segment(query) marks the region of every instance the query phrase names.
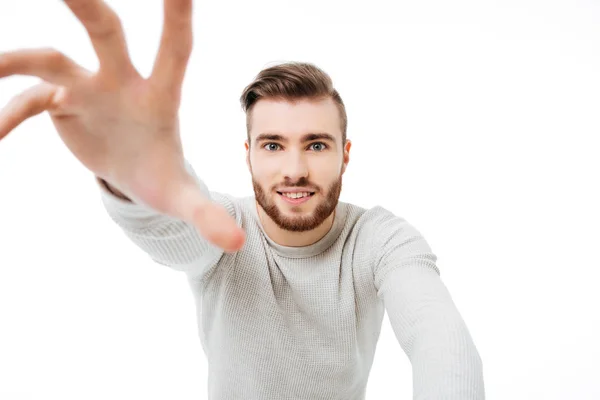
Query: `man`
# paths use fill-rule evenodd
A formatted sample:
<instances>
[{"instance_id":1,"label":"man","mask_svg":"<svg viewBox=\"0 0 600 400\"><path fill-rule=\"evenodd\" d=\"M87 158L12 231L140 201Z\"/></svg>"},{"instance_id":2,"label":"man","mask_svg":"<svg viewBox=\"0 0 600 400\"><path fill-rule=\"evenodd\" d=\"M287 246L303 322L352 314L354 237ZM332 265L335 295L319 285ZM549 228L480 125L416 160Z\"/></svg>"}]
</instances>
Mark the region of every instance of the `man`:
<instances>
[{"instance_id":1,"label":"man","mask_svg":"<svg viewBox=\"0 0 600 400\"><path fill-rule=\"evenodd\" d=\"M243 92L241 100L247 116L247 163L252 175L255 196L240 198L210 191L184 158L177 124L181 86L192 46L191 0L165 0L165 21L159 52L150 78L143 79L131 64L119 18L100 0L65 0L66 4L85 26L100 61L100 70L92 74L54 50L19 50L0 56L0 77L22 74L40 77L44 82L16 97L0 112L0 140L26 119L48 110L61 138L82 164L97 176L106 210L132 241L157 262L185 272L196 299L200 339L209 363L209 399L363 399L385 309L399 342L412 363L414 399L485 399L481 359L465 324L439 276L435 255L421 234L405 220L380 207L369 209L338 201L352 143L346 138L347 121L344 105L327 74L309 63L288 63L263 70Z\"/></svg>"}]
</instances>

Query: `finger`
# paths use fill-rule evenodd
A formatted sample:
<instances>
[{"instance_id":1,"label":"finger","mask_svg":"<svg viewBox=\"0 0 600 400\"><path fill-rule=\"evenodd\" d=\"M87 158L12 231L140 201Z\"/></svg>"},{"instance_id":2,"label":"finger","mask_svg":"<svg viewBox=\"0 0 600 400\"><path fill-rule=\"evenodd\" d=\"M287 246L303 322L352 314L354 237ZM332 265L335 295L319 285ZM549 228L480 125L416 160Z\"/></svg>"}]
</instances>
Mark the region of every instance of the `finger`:
<instances>
[{"instance_id":1,"label":"finger","mask_svg":"<svg viewBox=\"0 0 600 400\"><path fill-rule=\"evenodd\" d=\"M175 214L181 215L186 220L190 222L197 228L199 232L205 239L228 252L233 252L239 250L243 245L245 241L245 234L242 228L238 226L235 220L227 211L224 207L206 198L196 184L194 183L181 187L180 193L172 197L174 201Z\"/></svg>"},{"instance_id":2,"label":"finger","mask_svg":"<svg viewBox=\"0 0 600 400\"><path fill-rule=\"evenodd\" d=\"M54 100L60 88L44 82L35 86L16 96L0 111L0 141L25 120L39 114L52 107Z\"/></svg>"},{"instance_id":3,"label":"finger","mask_svg":"<svg viewBox=\"0 0 600 400\"><path fill-rule=\"evenodd\" d=\"M241 249L245 241L245 234L241 227L238 226L233 218L224 207L215 203L211 203L201 208L197 208L194 217L193 222L202 236L212 243L228 252L234 252Z\"/></svg>"},{"instance_id":4,"label":"finger","mask_svg":"<svg viewBox=\"0 0 600 400\"><path fill-rule=\"evenodd\" d=\"M36 76L47 82L62 86L70 86L75 82L77 78L84 75L88 72L63 54L53 49L24 49L6 53L0 54L0 79L12 75L21 75Z\"/></svg>"},{"instance_id":5,"label":"finger","mask_svg":"<svg viewBox=\"0 0 600 400\"><path fill-rule=\"evenodd\" d=\"M178 95L180 92L188 62L191 54L193 41L192 28L192 0L164 0L164 20L162 36L160 45L151 77L154 85L165 90L173 89L173 94Z\"/></svg>"},{"instance_id":6,"label":"finger","mask_svg":"<svg viewBox=\"0 0 600 400\"><path fill-rule=\"evenodd\" d=\"M101 69L115 77L126 76L134 71L129 55L122 25L118 16L103 0L63 0L75 15L81 22L88 33L96 53L98 57Z\"/></svg>"}]
</instances>

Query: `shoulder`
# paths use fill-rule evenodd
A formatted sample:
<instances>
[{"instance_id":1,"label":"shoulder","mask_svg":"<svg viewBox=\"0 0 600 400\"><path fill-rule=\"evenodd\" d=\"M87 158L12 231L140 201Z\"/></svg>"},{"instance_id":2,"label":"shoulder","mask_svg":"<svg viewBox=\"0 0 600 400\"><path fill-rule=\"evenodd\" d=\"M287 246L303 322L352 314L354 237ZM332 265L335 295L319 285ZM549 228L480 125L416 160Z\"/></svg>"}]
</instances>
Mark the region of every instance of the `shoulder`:
<instances>
[{"instance_id":1,"label":"shoulder","mask_svg":"<svg viewBox=\"0 0 600 400\"><path fill-rule=\"evenodd\" d=\"M389 272L404 265L426 265L431 268L439 275L439 270L436 264L437 258L428 242L420 230L405 218L382 206L375 206L368 209L364 209L355 222L357 241L367 245L374 277L379 284Z\"/></svg>"},{"instance_id":2,"label":"shoulder","mask_svg":"<svg viewBox=\"0 0 600 400\"><path fill-rule=\"evenodd\" d=\"M355 216L351 222L355 225L357 232L364 236L368 235L377 244L382 245L394 237L397 238L403 235L420 234L412 224L411 224L403 217L394 213L388 209L379 205L368 208L360 207L352 204L348 204L349 210L354 210L348 214Z\"/></svg>"},{"instance_id":3,"label":"shoulder","mask_svg":"<svg viewBox=\"0 0 600 400\"><path fill-rule=\"evenodd\" d=\"M376 254L381 254L382 251L386 251L395 246L422 236L421 232L405 218L380 205L367 208L348 203L343 203L346 208L346 227L349 231L349 233L355 236L359 244L366 244Z\"/></svg>"}]
</instances>

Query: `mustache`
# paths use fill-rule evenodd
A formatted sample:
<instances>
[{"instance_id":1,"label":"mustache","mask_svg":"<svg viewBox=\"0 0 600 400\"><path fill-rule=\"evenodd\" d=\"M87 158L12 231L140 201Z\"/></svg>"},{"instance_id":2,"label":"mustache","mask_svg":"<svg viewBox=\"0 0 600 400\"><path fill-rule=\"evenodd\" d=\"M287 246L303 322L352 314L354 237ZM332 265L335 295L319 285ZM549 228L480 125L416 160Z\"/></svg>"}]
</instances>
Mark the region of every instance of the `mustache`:
<instances>
[{"instance_id":1,"label":"mustache","mask_svg":"<svg viewBox=\"0 0 600 400\"><path fill-rule=\"evenodd\" d=\"M275 190L280 187L303 187L311 189L311 190L318 191L320 188L316 185L311 184L307 179L303 177L298 180L294 182L290 180L285 180L283 183L276 185L273 186L273 190Z\"/></svg>"}]
</instances>

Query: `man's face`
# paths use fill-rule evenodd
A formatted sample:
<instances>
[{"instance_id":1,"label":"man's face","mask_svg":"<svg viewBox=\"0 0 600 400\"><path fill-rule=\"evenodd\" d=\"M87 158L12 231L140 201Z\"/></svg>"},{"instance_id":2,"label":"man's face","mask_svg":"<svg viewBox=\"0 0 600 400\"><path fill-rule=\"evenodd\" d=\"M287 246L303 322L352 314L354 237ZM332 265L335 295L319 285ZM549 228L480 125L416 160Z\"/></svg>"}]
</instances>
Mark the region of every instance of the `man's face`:
<instances>
[{"instance_id":1,"label":"man's face","mask_svg":"<svg viewBox=\"0 0 600 400\"><path fill-rule=\"evenodd\" d=\"M329 98L323 100L299 100L294 103L282 100L262 99L255 104L252 113L252 130L250 134L251 146L246 142L247 158L257 202L271 219L282 229L296 232L312 230L321 225L336 208L342 188L342 176L348 161L349 141L343 147L339 113L334 101Z\"/></svg>"}]
</instances>

